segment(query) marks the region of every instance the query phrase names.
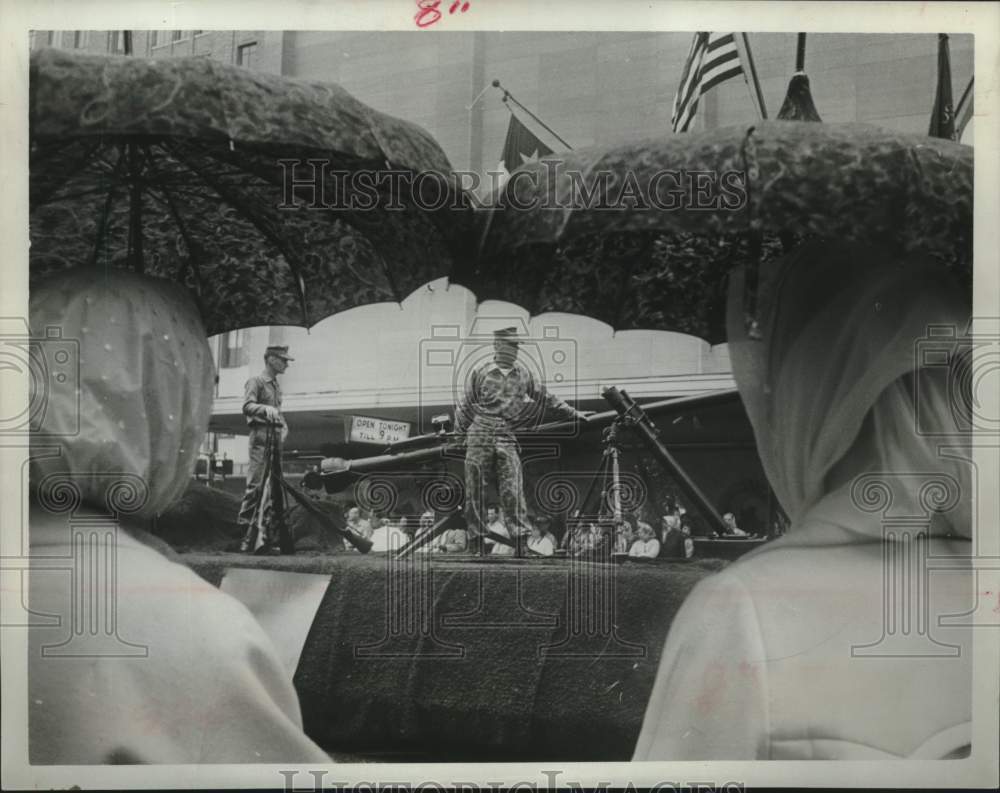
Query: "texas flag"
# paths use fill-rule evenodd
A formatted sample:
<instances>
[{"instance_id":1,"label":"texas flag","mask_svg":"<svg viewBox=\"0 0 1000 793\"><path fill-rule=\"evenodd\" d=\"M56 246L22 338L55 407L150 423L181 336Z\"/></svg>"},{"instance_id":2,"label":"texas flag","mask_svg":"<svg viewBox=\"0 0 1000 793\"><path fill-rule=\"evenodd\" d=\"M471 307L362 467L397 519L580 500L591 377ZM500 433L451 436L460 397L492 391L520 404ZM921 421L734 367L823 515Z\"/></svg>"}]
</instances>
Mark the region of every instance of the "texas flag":
<instances>
[{"instance_id":1,"label":"texas flag","mask_svg":"<svg viewBox=\"0 0 1000 793\"><path fill-rule=\"evenodd\" d=\"M505 183L509 177L510 173L527 163L537 161L542 157L552 154L553 150L543 142L520 121L512 112L500 162L497 170L501 172L500 184Z\"/></svg>"}]
</instances>

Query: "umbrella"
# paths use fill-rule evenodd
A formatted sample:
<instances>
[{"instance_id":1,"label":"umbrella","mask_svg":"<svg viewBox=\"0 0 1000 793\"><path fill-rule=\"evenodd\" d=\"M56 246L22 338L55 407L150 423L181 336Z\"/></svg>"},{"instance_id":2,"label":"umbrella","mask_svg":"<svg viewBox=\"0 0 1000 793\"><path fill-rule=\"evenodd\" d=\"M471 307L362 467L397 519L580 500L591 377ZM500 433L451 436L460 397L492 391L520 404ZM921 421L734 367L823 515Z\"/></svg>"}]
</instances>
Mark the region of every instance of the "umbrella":
<instances>
[{"instance_id":1,"label":"umbrella","mask_svg":"<svg viewBox=\"0 0 1000 793\"><path fill-rule=\"evenodd\" d=\"M496 299L517 303L533 315L553 311L583 314L604 321L616 329L659 329L690 333L714 343L724 341L724 294L726 275L734 265L778 255L809 236L878 244L897 254L920 251L971 280L973 168L972 149L956 143L855 124L838 125L798 121L766 121L759 124L567 152L522 167L508 180L496 206L480 212L483 224L479 258L460 267L451 280L471 288L479 300Z\"/></svg>"},{"instance_id":2,"label":"umbrella","mask_svg":"<svg viewBox=\"0 0 1000 793\"><path fill-rule=\"evenodd\" d=\"M331 314L368 303L402 300L415 289L449 273L467 238L473 216L439 145L422 128L370 109L336 84L304 82L225 65L208 58L151 59L81 55L49 48L32 54L30 70L30 269L32 284L70 267L124 267L184 283L198 299L209 335L252 325L310 325ZM402 176L394 185L371 176L390 168L405 177L418 175L420 195L437 210L419 207ZM363 173L369 174L370 184L348 181Z\"/></svg>"}]
</instances>

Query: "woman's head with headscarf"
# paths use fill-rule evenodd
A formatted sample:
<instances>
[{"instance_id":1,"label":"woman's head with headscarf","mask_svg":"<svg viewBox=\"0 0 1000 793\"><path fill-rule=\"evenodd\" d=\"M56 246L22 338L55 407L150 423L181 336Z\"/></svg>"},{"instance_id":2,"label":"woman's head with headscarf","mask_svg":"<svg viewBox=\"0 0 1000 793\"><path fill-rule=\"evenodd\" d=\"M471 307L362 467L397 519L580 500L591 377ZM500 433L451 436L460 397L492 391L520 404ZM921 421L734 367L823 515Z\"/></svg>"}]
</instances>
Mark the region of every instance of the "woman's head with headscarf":
<instances>
[{"instance_id":1,"label":"woman's head with headscarf","mask_svg":"<svg viewBox=\"0 0 1000 793\"><path fill-rule=\"evenodd\" d=\"M214 365L201 318L186 290L170 282L123 271L103 272L82 269L67 272L32 290L30 298L30 324L35 338L44 338L53 327L78 350L79 392L54 384L48 391L38 434L32 435L32 488L40 502L65 497L52 490L70 483L84 503L103 511L120 506L121 511L145 518L160 514L181 495L188 484L208 425L214 390Z\"/></svg>"},{"instance_id":2,"label":"woman's head with headscarf","mask_svg":"<svg viewBox=\"0 0 1000 793\"><path fill-rule=\"evenodd\" d=\"M734 272L730 285L728 336L734 375L755 433L758 450L772 488L794 526L825 496L863 473L943 473L959 483L961 498L969 499L969 466L939 455L932 432L949 434L953 446L969 442L957 429L951 409L946 368L921 368L918 347L933 325L964 330L969 320L971 300L942 268L918 258L901 261L878 249L832 241L813 241L761 269L757 315L762 339L749 338L744 328L742 271ZM967 514L957 518L957 509L950 529L968 535ZM921 426L916 425L918 397Z\"/></svg>"}]
</instances>

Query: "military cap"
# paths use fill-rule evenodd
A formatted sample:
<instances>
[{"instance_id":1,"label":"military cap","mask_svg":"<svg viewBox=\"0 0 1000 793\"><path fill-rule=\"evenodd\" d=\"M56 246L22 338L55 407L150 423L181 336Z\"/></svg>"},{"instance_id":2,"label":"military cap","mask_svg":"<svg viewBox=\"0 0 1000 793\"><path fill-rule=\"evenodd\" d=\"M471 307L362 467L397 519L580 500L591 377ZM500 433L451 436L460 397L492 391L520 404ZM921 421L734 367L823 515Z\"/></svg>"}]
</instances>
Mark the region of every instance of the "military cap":
<instances>
[{"instance_id":1,"label":"military cap","mask_svg":"<svg viewBox=\"0 0 1000 793\"><path fill-rule=\"evenodd\" d=\"M295 359L288 355L289 346L270 345L266 348L265 357L269 356L273 356L281 358L287 361L292 361Z\"/></svg>"}]
</instances>

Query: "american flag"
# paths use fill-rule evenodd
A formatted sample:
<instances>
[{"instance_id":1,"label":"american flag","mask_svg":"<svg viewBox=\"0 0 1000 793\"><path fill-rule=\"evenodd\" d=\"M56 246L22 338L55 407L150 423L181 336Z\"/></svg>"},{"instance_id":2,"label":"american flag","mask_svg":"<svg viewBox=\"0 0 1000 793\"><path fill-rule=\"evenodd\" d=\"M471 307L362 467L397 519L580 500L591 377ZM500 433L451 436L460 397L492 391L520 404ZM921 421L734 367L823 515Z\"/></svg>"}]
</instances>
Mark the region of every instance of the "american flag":
<instances>
[{"instance_id":1,"label":"american flag","mask_svg":"<svg viewBox=\"0 0 1000 793\"><path fill-rule=\"evenodd\" d=\"M716 33L700 32L695 34L678 89L674 99L671 121L673 132L686 132L696 114L700 97L716 85L744 72L733 33Z\"/></svg>"}]
</instances>

